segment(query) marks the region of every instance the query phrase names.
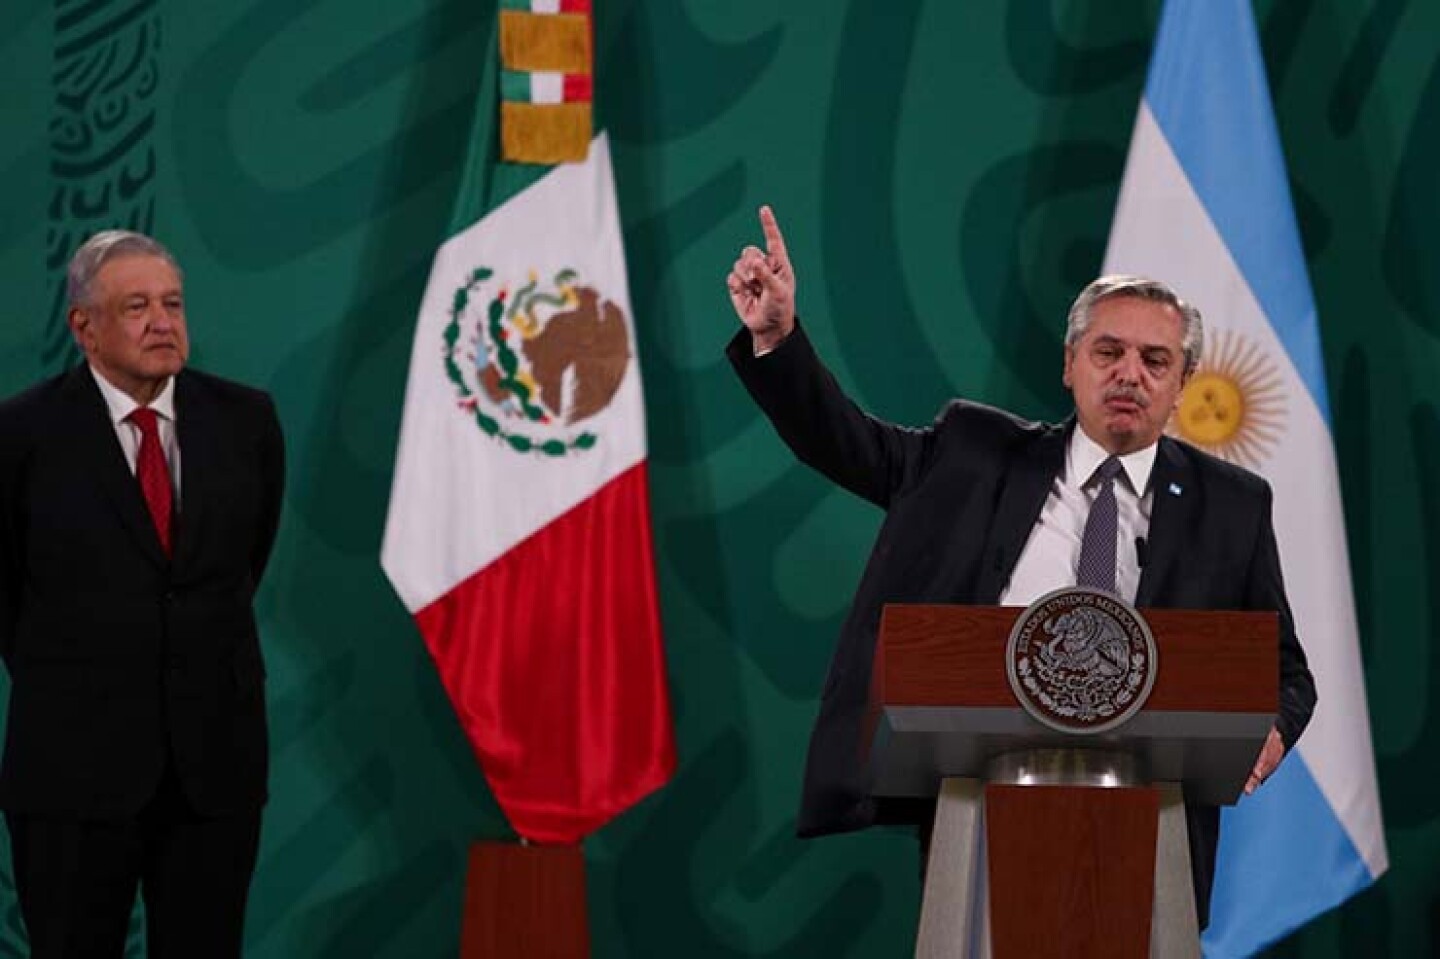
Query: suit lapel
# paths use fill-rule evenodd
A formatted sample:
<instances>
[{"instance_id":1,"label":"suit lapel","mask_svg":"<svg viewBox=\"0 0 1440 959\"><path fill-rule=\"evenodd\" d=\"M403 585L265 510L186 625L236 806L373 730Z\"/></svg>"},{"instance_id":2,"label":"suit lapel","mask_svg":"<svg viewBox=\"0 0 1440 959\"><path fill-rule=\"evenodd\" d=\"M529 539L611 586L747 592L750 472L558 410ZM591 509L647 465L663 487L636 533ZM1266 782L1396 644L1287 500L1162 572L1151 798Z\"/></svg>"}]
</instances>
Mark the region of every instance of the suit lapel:
<instances>
[{"instance_id":1,"label":"suit lapel","mask_svg":"<svg viewBox=\"0 0 1440 959\"><path fill-rule=\"evenodd\" d=\"M976 590L976 601L995 604L1014 567L1044 504L1054 478L1063 465L1067 438L1073 426L1073 417L1064 423L1052 427L1017 453L1011 460L1005 475Z\"/></svg>"},{"instance_id":2,"label":"suit lapel","mask_svg":"<svg viewBox=\"0 0 1440 959\"><path fill-rule=\"evenodd\" d=\"M200 519L207 502L207 492L214 462L212 443L220 433L213 421L211 408L197 392L193 378L182 371L176 378L176 418L177 436L180 452L180 506L174 554L176 564L182 566L192 561L201 538L199 534Z\"/></svg>"},{"instance_id":3,"label":"suit lapel","mask_svg":"<svg viewBox=\"0 0 1440 959\"><path fill-rule=\"evenodd\" d=\"M109 411L88 367L82 364L70 372L65 385L65 394L70 407L70 427L77 440L76 446L87 467L117 511L119 517L147 559L161 567L168 563L139 484L129 467L110 418Z\"/></svg>"},{"instance_id":4,"label":"suit lapel","mask_svg":"<svg viewBox=\"0 0 1440 959\"><path fill-rule=\"evenodd\" d=\"M1153 495L1145 564L1137 591L1136 607L1154 605L1156 594L1180 556L1187 529L1195 512L1199 508L1200 490L1179 444L1167 437L1161 437L1151 484Z\"/></svg>"}]
</instances>

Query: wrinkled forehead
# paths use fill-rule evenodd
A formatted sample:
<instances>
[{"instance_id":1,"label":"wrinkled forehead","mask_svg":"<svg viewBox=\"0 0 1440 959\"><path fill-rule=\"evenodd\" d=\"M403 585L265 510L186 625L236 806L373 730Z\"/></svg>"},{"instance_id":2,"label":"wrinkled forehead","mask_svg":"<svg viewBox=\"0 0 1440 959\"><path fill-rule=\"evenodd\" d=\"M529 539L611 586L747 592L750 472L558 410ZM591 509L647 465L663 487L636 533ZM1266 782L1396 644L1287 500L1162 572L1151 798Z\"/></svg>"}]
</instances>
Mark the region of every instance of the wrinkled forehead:
<instances>
[{"instance_id":1,"label":"wrinkled forehead","mask_svg":"<svg viewBox=\"0 0 1440 959\"><path fill-rule=\"evenodd\" d=\"M1184 336L1184 323L1179 311L1169 304L1131 296L1122 295L1105 299L1095 304L1090 313L1090 323L1082 337L1082 342L1108 342L1145 349L1181 350Z\"/></svg>"},{"instance_id":2,"label":"wrinkled forehead","mask_svg":"<svg viewBox=\"0 0 1440 959\"><path fill-rule=\"evenodd\" d=\"M108 260L100 268L95 277L98 286L110 295L126 295L130 293L142 293L161 294L181 291L182 286L181 277L173 265L163 257L141 253L125 253Z\"/></svg>"}]
</instances>

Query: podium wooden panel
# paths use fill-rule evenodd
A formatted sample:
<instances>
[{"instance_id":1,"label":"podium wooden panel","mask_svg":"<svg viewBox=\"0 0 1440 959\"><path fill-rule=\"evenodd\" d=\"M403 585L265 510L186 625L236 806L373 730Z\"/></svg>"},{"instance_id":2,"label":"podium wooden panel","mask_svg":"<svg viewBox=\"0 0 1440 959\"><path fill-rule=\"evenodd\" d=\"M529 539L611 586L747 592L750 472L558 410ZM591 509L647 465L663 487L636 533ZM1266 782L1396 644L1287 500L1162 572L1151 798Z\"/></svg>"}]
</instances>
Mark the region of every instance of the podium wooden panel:
<instances>
[{"instance_id":1,"label":"podium wooden panel","mask_svg":"<svg viewBox=\"0 0 1440 959\"><path fill-rule=\"evenodd\" d=\"M1143 610L1156 642L1159 674L1142 711L1120 727L1095 735L1068 734L1043 725L1022 709L1008 685L1005 655L1009 632L1023 610L1013 607L890 605L883 610L863 745L876 796L941 797L936 826L938 860L932 853L917 955L971 955L976 923L989 934L981 953L1002 959L1199 955L1180 797L1216 804L1234 803L1275 719L1278 697L1278 617L1276 613ZM1059 749L1132 757L1148 783L1118 787L992 783L981 792L945 785L984 779L996 758ZM975 902L933 902L960 889L979 889L989 912L975 920ZM983 817L986 865L975 879L977 840L963 838ZM1157 848L1172 864L1157 875ZM1180 917L1174 922L1157 915L1157 909Z\"/></svg>"},{"instance_id":2,"label":"podium wooden panel","mask_svg":"<svg viewBox=\"0 0 1440 959\"><path fill-rule=\"evenodd\" d=\"M1023 921L993 923L993 955L1045 959L1074 959L1091 956L1112 959L1145 959L1149 951L1158 815L1158 792L1151 788L1105 789L1057 786L1033 787L991 784L985 787L991 916L1019 918Z\"/></svg>"}]
</instances>

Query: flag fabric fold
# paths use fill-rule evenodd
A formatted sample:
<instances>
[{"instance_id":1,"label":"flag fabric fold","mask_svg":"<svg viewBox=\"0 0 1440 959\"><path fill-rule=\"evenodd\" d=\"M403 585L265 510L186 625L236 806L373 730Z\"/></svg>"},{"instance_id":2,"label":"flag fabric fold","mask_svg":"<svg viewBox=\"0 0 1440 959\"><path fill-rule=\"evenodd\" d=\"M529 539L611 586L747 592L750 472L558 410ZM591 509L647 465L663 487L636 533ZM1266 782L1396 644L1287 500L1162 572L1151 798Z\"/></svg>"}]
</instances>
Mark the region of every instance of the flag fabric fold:
<instances>
[{"instance_id":1,"label":"flag fabric fold","mask_svg":"<svg viewBox=\"0 0 1440 959\"><path fill-rule=\"evenodd\" d=\"M442 244L434 260L416 324L381 565L416 622L500 806L518 834L539 842L575 842L659 786L674 772L675 756L652 555L643 399L608 142L596 136L583 163L559 166Z\"/></svg>"},{"instance_id":2,"label":"flag fabric fold","mask_svg":"<svg viewBox=\"0 0 1440 959\"><path fill-rule=\"evenodd\" d=\"M1378 794L1317 318L1294 213L1255 24L1248 0L1168 0L1163 11L1111 231L1104 272L1145 274L1168 282L1202 311L1206 321L1205 357L1182 398L1171 432L1265 476L1275 489L1275 521L1285 578L1299 633L1317 682L1318 705L1310 726L1275 775L1257 793L1224 810L1210 922L1202 941L1207 957L1250 955L1371 884L1388 866Z\"/></svg>"}]
</instances>

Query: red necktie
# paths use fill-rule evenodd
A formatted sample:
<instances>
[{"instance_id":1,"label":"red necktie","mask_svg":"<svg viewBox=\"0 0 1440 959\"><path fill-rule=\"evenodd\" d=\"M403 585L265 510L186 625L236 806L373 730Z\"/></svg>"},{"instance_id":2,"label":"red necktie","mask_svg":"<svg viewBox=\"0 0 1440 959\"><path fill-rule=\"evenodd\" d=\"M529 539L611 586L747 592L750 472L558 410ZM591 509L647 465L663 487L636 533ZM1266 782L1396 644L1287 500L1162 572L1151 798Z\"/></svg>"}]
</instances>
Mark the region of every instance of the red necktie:
<instances>
[{"instance_id":1,"label":"red necktie","mask_svg":"<svg viewBox=\"0 0 1440 959\"><path fill-rule=\"evenodd\" d=\"M126 418L140 429L141 439L136 461L136 474L153 520L162 546L167 556L171 554L171 526L173 493L168 465L165 458L157 427L157 414L151 408L139 407Z\"/></svg>"}]
</instances>

